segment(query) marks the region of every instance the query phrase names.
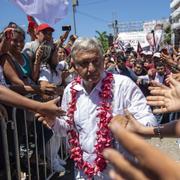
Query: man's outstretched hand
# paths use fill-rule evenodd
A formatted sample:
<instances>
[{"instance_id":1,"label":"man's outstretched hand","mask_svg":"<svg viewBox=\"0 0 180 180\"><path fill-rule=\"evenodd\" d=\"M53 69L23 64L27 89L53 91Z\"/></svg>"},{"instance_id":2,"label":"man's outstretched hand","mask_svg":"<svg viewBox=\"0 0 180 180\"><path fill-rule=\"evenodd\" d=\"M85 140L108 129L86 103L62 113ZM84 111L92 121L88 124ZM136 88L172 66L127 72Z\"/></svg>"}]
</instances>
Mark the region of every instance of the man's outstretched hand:
<instances>
[{"instance_id":1,"label":"man's outstretched hand","mask_svg":"<svg viewBox=\"0 0 180 180\"><path fill-rule=\"evenodd\" d=\"M60 108L62 107L58 107L57 103L58 104L60 100L59 96L58 98L52 100L47 102L41 103L41 104L37 110L37 113L41 114L43 116L50 117L48 118L53 118L57 116L58 117L63 116L67 113L65 111Z\"/></svg>"},{"instance_id":2,"label":"man's outstretched hand","mask_svg":"<svg viewBox=\"0 0 180 180\"><path fill-rule=\"evenodd\" d=\"M119 122L115 120L110 124L110 128L115 136L118 140L128 152L135 156L137 160L136 164L130 162L123 157L119 152L115 150L110 148L106 149L103 153L105 158L115 167L114 169L110 171L110 177L115 180L120 180L124 179L133 180L147 180L152 179L167 180L171 179L172 180L176 180L180 179L180 175L179 170L180 166L174 161L172 160L163 153L156 149L141 138L138 136L130 132L123 128L122 127Z\"/></svg>"}]
</instances>

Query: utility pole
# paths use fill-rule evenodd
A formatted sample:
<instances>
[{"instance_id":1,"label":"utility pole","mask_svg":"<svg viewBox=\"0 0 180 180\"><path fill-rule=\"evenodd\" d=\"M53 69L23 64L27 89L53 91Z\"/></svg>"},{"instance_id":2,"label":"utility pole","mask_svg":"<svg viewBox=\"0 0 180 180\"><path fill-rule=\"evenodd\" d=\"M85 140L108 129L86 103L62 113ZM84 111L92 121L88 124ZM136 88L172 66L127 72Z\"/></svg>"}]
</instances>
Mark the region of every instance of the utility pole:
<instances>
[{"instance_id":1,"label":"utility pole","mask_svg":"<svg viewBox=\"0 0 180 180\"><path fill-rule=\"evenodd\" d=\"M116 20L114 20L110 25L109 23L109 27L113 29L114 37L114 39L116 39L118 35L119 29L118 25L118 21Z\"/></svg>"},{"instance_id":2,"label":"utility pole","mask_svg":"<svg viewBox=\"0 0 180 180\"><path fill-rule=\"evenodd\" d=\"M72 0L72 5L73 13L73 17L74 31L75 36L76 34L76 17L75 19L76 6L78 6L78 0Z\"/></svg>"}]
</instances>

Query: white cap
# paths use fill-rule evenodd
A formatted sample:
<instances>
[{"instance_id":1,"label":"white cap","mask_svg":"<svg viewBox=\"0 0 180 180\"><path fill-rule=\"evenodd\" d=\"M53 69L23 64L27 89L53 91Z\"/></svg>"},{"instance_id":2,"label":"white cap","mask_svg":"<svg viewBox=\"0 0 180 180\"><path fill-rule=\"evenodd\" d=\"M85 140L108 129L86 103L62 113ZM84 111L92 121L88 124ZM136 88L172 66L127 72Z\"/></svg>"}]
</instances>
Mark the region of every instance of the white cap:
<instances>
[{"instance_id":1,"label":"white cap","mask_svg":"<svg viewBox=\"0 0 180 180\"><path fill-rule=\"evenodd\" d=\"M153 57L155 57L160 58L161 56L160 52L155 52L157 53L154 53Z\"/></svg>"},{"instance_id":2,"label":"white cap","mask_svg":"<svg viewBox=\"0 0 180 180\"><path fill-rule=\"evenodd\" d=\"M150 51L148 51L147 50L146 55L152 55L154 54Z\"/></svg>"},{"instance_id":3,"label":"white cap","mask_svg":"<svg viewBox=\"0 0 180 180\"><path fill-rule=\"evenodd\" d=\"M141 53L142 54L146 55L147 53L147 52L143 50Z\"/></svg>"}]
</instances>

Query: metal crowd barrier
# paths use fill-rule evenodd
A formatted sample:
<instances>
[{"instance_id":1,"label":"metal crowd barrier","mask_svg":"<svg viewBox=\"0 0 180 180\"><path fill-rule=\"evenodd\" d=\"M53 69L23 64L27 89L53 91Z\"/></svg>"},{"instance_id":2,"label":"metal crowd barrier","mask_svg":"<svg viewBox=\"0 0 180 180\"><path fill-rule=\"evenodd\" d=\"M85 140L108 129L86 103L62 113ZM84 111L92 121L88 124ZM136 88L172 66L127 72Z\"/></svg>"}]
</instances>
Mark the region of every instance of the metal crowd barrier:
<instances>
[{"instance_id":1,"label":"metal crowd barrier","mask_svg":"<svg viewBox=\"0 0 180 180\"><path fill-rule=\"evenodd\" d=\"M39 129L37 129L37 122L33 114L27 110L21 109L22 113L22 120L18 119L17 116L19 112L17 108L12 108L12 120L8 119L8 115L6 110L4 106L0 105L0 122L2 142L3 151L0 149L0 156L4 155L4 167L2 171L4 175L3 174L3 179L12 180L12 179L23 180L48 180L52 178L55 173L52 167L52 160L47 161L46 143L45 136L46 136L43 125L41 123ZM67 160L69 156L68 151L68 144L67 137L59 137L60 145L60 159ZM8 124L10 124L13 140L12 144L12 138L10 138L8 132L9 128ZM40 137L39 132L41 129L42 139L38 138ZM43 144L40 151L39 143ZM17 126L21 125L20 130ZM47 142L50 143L51 141ZM0 177L1 180L1 174Z\"/></svg>"}]
</instances>

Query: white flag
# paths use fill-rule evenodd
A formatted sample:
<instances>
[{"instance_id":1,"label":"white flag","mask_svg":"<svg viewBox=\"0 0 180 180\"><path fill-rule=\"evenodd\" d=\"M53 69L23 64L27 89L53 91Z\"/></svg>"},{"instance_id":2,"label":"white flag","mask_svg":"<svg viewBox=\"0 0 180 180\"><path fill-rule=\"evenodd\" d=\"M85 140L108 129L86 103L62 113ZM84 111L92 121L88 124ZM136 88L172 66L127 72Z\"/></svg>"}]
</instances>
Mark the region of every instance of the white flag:
<instances>
[{"instance_id":1,"label":"white flag","mask_svg":"<svg viewBox=\"0 0 180 180\"><path fill-rule=\"evenodd\" d=\"M10 0L13 2L19 7L28 15L30 15L38 19L39 21L49 23L47 24L53 25L65 17L67 13L68 1L69 0Z\"/></svg>"}]
</instances>

